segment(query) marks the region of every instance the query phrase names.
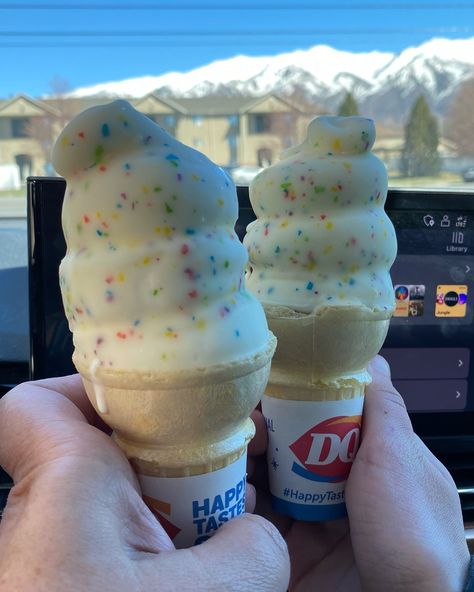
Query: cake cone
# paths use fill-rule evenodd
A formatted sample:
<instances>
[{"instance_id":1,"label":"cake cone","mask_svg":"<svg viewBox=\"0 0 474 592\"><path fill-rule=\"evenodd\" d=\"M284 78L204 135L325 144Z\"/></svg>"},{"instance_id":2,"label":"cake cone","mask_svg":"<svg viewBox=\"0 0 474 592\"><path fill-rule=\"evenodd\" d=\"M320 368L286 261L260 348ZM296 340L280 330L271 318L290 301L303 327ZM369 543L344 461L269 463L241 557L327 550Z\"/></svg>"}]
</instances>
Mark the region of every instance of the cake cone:
<instances>
[{"instance_id":1,"label":"cake cone","mask_svg":"<svg viewBox=\"0 0 474 592\"><path fill-rule=\"evenodd\" d=\"M267 306L265 310L270 327L277 337L279 344L272 365L270 376L262 406L269 430L269 475L274 507L279 511L300 520L325 520L343 517L346 513L344 499L345 483L359 444L365 387L372 381L367 369L368 363L379 350L385 339L390 320L388 313L376 315L367 313L365 319L359 310L329 310L319 315L299 314L283 307Z\"/></svg>"},{"instance_id":2,"label":"cake cone","mask_svg":"<svg viewBox=\"0 0 474 592\"><path fill-rule=\"evenodd\" d=\"M246 360L231 364L185 372L163 374L118 372L102 367L91 368L75 358L75 363L82 377L88 396L97 412L114 431L114 439L129 459L139 478L146 501L178 547L185 547L205 541L223 522L245 511L245 498L246 450L255 430L250 414L260 400L268 380L271 360L277 340L271 336L265 349ZM182 477L188 478L184 488L179 485Z\"/></svg>"},{"instance_id":3,"label":"cake cone","mask_svg":"<svg viewBox=\"0 0 474 592\"><path fill-rule=\"evenodd\" d=\"M268 461L271 493L275 509L301 520L323 520L345 516L344 488L359 442L365 388L371 379L366 367L384 343L394 306L394 295L389 273L396 254L396 241L393 227L383 209L387 191L387 176L384 164L369 151L376 137L373 121L358 117L321 117L311 121L306 142L283 153L282 160L261 172L251 183L249 196L258 219L249 225L244 241L249 251L249 287L263 304L269 326L277 338L278 343L262 408L269 433Z\"/></svg>"}]
</instances>

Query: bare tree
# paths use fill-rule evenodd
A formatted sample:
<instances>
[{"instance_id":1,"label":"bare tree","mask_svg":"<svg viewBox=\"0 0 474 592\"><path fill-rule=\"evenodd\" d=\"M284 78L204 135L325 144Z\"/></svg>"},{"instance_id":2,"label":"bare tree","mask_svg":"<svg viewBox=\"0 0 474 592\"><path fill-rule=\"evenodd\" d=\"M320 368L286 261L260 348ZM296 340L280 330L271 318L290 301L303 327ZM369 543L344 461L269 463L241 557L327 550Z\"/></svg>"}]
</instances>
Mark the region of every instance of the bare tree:
<instances>
[{"instance_id":1,"label":"bare tree","mask_svg":"<svg viewBox=\"0 0 474 592\"><path fill-rule=\"evenodd\" d=\"M56 123L56 117L54 113L49 111L44 113L44 115L31 117L25 127L25 131L28 137L33 138L38 143L45 165L44 174L51 174L53 171L51 163L51 157L52 149L55 137Z\"/></svg>"},{"instance_id":2,"label":"bare tree","mask_svg":"<svg viewBox=\"0 0 474 592\"><path fill-rule=\"evenodd\" d=\"M474 77L462 84L450 107L446 122L446 135L456 144L459 155L466 156L474 156L474 113L473 109L474 101Z\"/></svg>"},{"instance_id":3,"label":"bare tree","mask_svg":"<svg viewBox=\"0 0 474 592\"><path fill-rule=\"evenodd\" d=\"M70 90L69 83L64 79L60 77L56 77L51 80L49 84L51 92L49 96L42 101L45 110L43 114L30 118L29 122L25 125L25 130L28 136L34 139L38 142L45 164L45 173L52 174L51 155L53 146L56 138L59 132L74 115L72 101L68 99L67 94Z\"/></svg>"},{"instance_id":4,"label":"bare tree","mask_svg":"<svg viewBox=\"0 0 474 592\"><path fill-rule=\"evenodd\" d=\"M280 138L282 143L282 147L285 149L289 147L295 143L294 135L296 131L295 126L297 119L297 109L292 109L289 111L284 111L273 113L271 115L270 132Z\"/></svg>"},{"instance_id":5,"label":"bare tree","mask_svg":"<svg viewBox=\"0 0 474 592\"><path fill-rule=\"evenodd\" d=\"M322 108L321 105L316 102L313 96L309 96L307 91L303 87L299 85L295 85L293 88L291 93L286 96L296 108L297 107L300 111L310 115L316 116L322 114L329 112Z\"/></svg>"},{"instance_id":6,"label":"bare tree","mask_svg":"<svg viewBox=\"0 0 474 592\"><path fill-rule=\"evenodd\" d=\"M55 76L50 82L49 85L51 92L50 96L48 99L48 104L56 110L58 114L58 118L57 122L61 129L75 116L75 110L73 106L73 101L67 96L71 91L71 86L67 80L59 76Z\"/></svg>"}]
</instances>

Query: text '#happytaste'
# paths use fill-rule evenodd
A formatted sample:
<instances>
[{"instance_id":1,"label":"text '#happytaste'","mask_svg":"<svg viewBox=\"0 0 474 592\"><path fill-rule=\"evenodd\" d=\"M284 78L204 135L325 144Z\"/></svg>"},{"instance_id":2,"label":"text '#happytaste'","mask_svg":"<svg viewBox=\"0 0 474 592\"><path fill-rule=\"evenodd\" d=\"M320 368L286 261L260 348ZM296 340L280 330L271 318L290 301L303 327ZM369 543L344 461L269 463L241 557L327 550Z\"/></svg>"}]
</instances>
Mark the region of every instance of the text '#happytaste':
<instances>
[{"instance_id":1,"label":"text '#happytaste'","mask_svg":"<svg viewBox=\"0 0 474 592\"><path fill-rule=\"evenodd\" d=\"M297 489L286 487L283 492L284 497L295 501L307 504L324 504L336 502L343 502L345 497L345 491L328 491L317 493L312 492L308 493L303 492Z\"/></svg>"}]
</instances>

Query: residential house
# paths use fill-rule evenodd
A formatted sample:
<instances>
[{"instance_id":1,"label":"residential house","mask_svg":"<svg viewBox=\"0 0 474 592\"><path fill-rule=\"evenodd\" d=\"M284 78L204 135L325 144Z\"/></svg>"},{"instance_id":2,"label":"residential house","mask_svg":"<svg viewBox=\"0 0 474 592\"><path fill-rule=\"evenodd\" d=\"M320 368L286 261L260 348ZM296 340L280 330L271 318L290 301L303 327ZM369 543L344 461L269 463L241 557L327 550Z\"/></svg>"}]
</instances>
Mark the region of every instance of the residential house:
<instances>
[{"instance_id":1,"label":"residential house","mask_svg":"<svg viewBox=\"0 0 474 592\"><path fill-rule=\"evenodd\" d=\"M47 155L51 148L51 138L54 131L54 126L59 116L58 110L44 102L22 95L18 95L12 99L0 102L0 164L17 164L21 180L25 181L28 175L44 175L48 173L47 164L48 160Z\"/></svg>"},{"instance_id":2,"label":"residential house","mask_svg":"<svg viewBox=\"0 0 474 592\"><path fill-rule=\"evenodd\" d=\"M300 109L284 99L272 95L256 98L235 96L224 97L177 98L171 99L151 94L134 102L136 108L150 117L184 143L204 153L212 160L222 166L231 167L239 165L266 166L276 159L283 149L302 140L305 126L301 122L308 119Z\"/></svg>"}]
</instances>

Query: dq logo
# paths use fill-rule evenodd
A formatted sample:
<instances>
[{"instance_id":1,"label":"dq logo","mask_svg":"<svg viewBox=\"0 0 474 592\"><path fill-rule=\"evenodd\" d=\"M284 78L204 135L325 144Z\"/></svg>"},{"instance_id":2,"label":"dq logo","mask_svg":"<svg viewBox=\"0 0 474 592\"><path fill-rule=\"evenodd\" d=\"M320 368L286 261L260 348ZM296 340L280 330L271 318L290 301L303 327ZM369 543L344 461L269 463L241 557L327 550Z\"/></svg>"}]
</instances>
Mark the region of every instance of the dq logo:
<instances>
[{"instance_id":1,"label":"dq logo","mask_svg":"<svg viewBox=\"0 0 474 592\"><path fill-rule=\"evenodd\" d=\"M328 419L314 426L289 446L292 451L303 466L294 461L292 471L306 479L315 481L334 482L344 481L347 477L359 445L360 436L361 416L340 416Z\"/></svg>"}]
</instances>

